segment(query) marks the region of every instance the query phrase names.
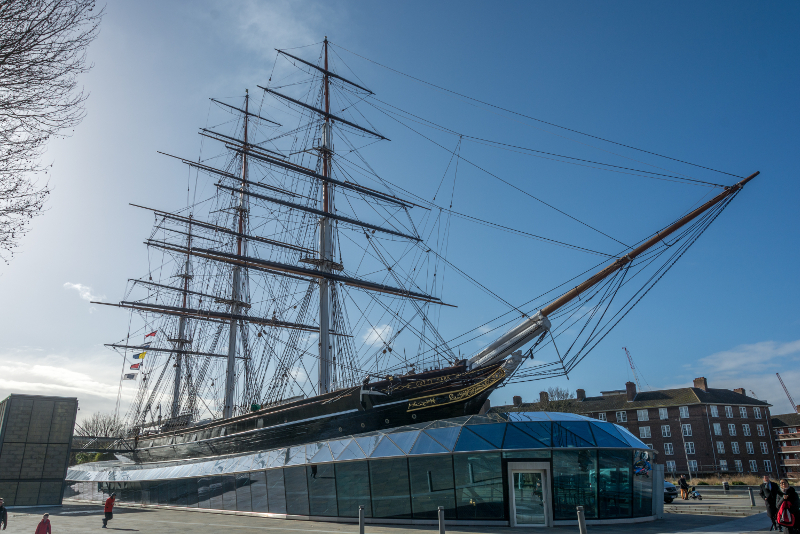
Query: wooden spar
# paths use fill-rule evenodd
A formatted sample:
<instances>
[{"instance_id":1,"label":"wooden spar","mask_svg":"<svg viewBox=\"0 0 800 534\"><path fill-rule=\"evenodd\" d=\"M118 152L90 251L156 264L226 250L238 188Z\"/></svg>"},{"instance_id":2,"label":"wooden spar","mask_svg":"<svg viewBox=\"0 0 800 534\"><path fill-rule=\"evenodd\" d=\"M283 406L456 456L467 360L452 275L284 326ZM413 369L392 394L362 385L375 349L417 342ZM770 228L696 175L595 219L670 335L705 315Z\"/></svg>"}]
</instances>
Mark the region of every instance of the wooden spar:
<instances>
[{"instance_id":1,"label":"wooden spar","mask_svg":"<svg viewBox=\"0 0 800 534\"><path fill-rule=\"evenodd\" d=\"M229 136L203 128L201 128L200 135L222 142L228 142L233 141L245 147L249 150L258 152L259 151L278 156L282 158L287 158L283 154L255 145L243 141L235 137Z\"/></svg>"},{"instance_id":2,"label":"wooden spar","mask_svg":"<svg viewBox=\"0 0 800 534\"><path fill-rule=\"evenodd\" d=\"M323 211L267 196L251 192L242 193L251 197L285 206L294 209L311 213L358 226L409 239L413 241L421 241L420 238L405 234L381 227L346 217L335 215L327 211ZM227 190L234 191L239 191L234 188L220 184L215 184L216 187Z\"/></svg>"},{"instance_id":3,"label":"wooden spar","mask_svg":"<svg viewBox=\"0 0 800 534\"><path fill-rule=\"evenodd\" d=\"M207 356L224 358L228 358L226 354L219 354L202 352L185 350L169 349L136 346L117 344L105 344L105 346L115 348L129 348L142 350L144 352L157 352L178 353L182 355ZM237 356L237 359L247 359L246 357Z\"/></svg>"},{"instance_id":4,"label":"wooden spar","mask_svg":"<svg viewBox=\"0 0 800 534\"><path fill-rule=\"evenodd\" d=\"M184 291L183 288L162 284L157 283L149 281L137 279L127 279L135 284L140 284L162 288L177 291ZM189 290L188 289L187 294L195 295L212 299L220 299L221 297L205 293Z\"/></svg>"},{"instance_id":5,"label":"wooden spar","mask_svg":"<svg viewBox=\"0 0 800 534\"><path fill-rule=\"evenodd\" d=\"M761 172L756 172L732 186L727 188L721 193L706 203L667 227L624 256L616 260L610 265L604 268L571 290L556 299L541 309L539 313L543 316L547 317L579 296L615 272L620 270L636 258L659 242L671 235L702 214L728 197L742 189L744 185L757 176Z\"/></svg>"},{"instance_id":6,"label":"wooden spar","mask_svg":"<svg viewBox=\"0 0 800 534\"><path fill-rule=\"evenodd\" d=\"M250 112L225 103L215 99L211 98L210 100L216 103L230 108L250 116L252 116L270 123L274 124L278 126L283 126L276 122L262 117L256 114Z\"/></svg>"},{"instance_id":7,"label":"wooden spar","mask_svg":"<svg viewBox=\"0 0 800 534\"><path fill-rule=\"evenodd\" d=\"M325 75L331 77L341 80L370 94L374 94L372 91L353 82L344 78L336 73L327 70L327 60L326 63L326 67L322 68L309 62L288 53L282 50L276 49L277 52L301 62L321 72ZM327 45L326 47L326 55L327 53Z\"/></svg>"}]
</instances>

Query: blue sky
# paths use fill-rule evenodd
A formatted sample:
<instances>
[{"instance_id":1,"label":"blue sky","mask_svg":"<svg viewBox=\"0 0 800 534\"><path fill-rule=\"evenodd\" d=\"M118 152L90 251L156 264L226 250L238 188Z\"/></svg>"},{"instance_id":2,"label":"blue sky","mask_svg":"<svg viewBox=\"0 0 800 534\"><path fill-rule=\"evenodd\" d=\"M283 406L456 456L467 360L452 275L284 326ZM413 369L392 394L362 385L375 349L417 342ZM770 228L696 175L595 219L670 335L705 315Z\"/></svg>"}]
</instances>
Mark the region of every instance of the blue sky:
<instances>
[{"instance_id":1,"label":"blue sky","mask_svg":"<svg viewBox=\"0 0 800 534\"><path fill-rule=\"evenodd\" d=\"M206 123L209 97L232 98L267 82L275 60L275 50L319 42L325 34L336 45L435 84L560 125L742 176L762 171L668 275L567 379L510 386L492 395L493 404L507 403L515 393L532 400L543 387L585 388L588 394L622 388L631 375L621 346L628 346L642 375L651 388L686 386L697 376L706 376L711 387L743 387L775 405L774 413L790 410L774 372L779 372L800 401L800 314L798 310L798 184L800 9L796 3L694 2L548 2L444 2L362 3L340 2L138 2L109 4L100 36L89 51L95 69L81 80L90 93L86 119L68 139L51 143L45 158L53 164L49 210L37 220L11 265L0 267L0 317L2 321L0 397L12 392L78 395L85 411L112 410L117 399L120 359L101 346L125 335L127 315L89 305L90 297L119 301L127 279L147 272L146 238L153 217L128 206L130 202L174 210L182 205L184 171L156 153L156 149L192 157L200 148L195 128ZM709 189L560 164L464 142L461 155L624 242L637 241L661 227L709 193ZM480 107L388 71L339 49L340 58L384 101L463 133L613 164L656 165L703 180L732 184L736 178L637 153ZM597 257L460 222L454 222L450 259L508 301L521 303L595 264ZM503 224L597 250L617 252L616 243L548 209L473 168L461 166L453 209ZM373 123L393 141L365 149L365 155L382 175L430 198L447 166L449 154L377 114ZM441 316L446 339L508 310L504 305L454 280L453 292L443 294L460 307ZM313 61L318 48L298 50ZM453 149L456 140L446 136L436 138Z\"/></svg>"}]
</instances>

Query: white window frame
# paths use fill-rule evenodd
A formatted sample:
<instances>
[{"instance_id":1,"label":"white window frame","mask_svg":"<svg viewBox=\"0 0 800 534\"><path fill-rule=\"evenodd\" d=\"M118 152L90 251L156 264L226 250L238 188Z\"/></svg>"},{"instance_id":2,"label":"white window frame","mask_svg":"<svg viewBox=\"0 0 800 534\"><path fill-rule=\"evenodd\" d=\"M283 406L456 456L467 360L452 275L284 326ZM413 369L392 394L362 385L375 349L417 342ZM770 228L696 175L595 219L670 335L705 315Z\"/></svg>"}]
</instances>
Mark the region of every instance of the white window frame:
<instances>
[{"instance_id":1,"label":"white window frame","mask_svg":"<svg viewBox=\"0 0 800 534\"><path fill-rule=\"evenodd\" d=\"M637 411L637 420L640 421L649 421L649 414L647 409L640 409L638 410Z\"/></svg>"},{"instance_id":2,"label":"white window frame","mask_svg":"<svg viewBox=\"0 0 800 534\"><path fill-rule=\"evenodd\" d=\"M627 412L625 411L617 411L616 414L616 419L618 423L620 422L624 423L627 422Z\"/></svg>"},{"instance_id":3,"label":"white window frame","mask_svg":"<svg viewBox=\"0 0 800 534\"><path fill-rule=\"evenodd\" d=\"M750 472L757 473L758 471L757 461L755 460L750 460L749 463Z\"/></svg>"},{"instance_id":4,"label":"white window frame","mask_svg":"<svg viewBox=\"0 0 800 534\"><path fill-rule=\"evenodd\" d=\"M732 406L725 406L725 413L727 418L733 418L733 410Z\"/></svg>"},{"instance_id":5,"label":"white window frame","mask_svg":"<svg viewBox=\"0 0 800 534\"><path fill-rule=\"evenodd\" d=\"M769 452L767 442L760 442L760 447L762 455L763 454L768 454Z\"/></svg>"},{"instance_id":6,"label":"white window frame","mask_svg":"<svg viewBox=\"0 0 800 534\"><path fill-rule=\"evenodd\" d=\"M745 442L745 445L747 453L751 455L756 453L755 452L754 447L752 442Z\"/></svg>"},{"instance_id":7,"label":"white window frame","mask_svg":"<svg viewBox=\"0 0 800 534\"><path fill-rule=\"evenodd\" d=\"M674 448L672 443L665 443L664 446L664 454L667 455L673 455L674 453Z\"/></svg>"},{"instance_id":8,"label":"white window frame","mask_svg":"<svg viewBox=\"0 0 800 534\"><path fill-rule=\"evenodd\" d=\"M662 437L668 438L671 437L671 427L668 425L661 425L661 431Z\"/></svg>"},{"instance_id":9,"label":"white window frame","mask_svg":"<svg viewBox=\"0 0 800 534\"><path fill-rule=\"evenodd\" d=\"M743 435L746 436L750 436L751 434L750 429L750 425L748 424L744 424L742 425L743 429Z\"/></svg>"},{"instance_id":10,"label":"white window frame","mask_svg":"<svg viewBox=\"0 0 800 534\"><path fill-rule=\"evenodd\" d=\"M713 423L714 435L721 436L722 434L721 424L719 423Z\"/></svg>"},{"instance_id":11,"label":"white window frame","mask_svg":"<svg viewBox=\"0 0 800 534\"><path fill-rule=\"evenodd\" d=\"M675 473L676 469L676 462L673 460L667 460L665 463L666 470L671 473Z\"/></svg>"},{"instance_id":12,"label":"white window frame","mask_svg":"<svg viewBox=\"0 0 800 534\"><path fill-rule=\"evenodd\" d=\"M688 463L690 473L692 472L697 473L698 470L697 465L697 460L689 460L689 465Z\"/></svg>"},{"instance_id":13,"label":"white window frame","mask_svg":"<svg viewBox=\"0 0 800 534\"><path fill-rule=\"evenodd\" d=\"M728 424L729 435L732 436L736 436L737 434L736 429L736 425L734 424Z\"/></svg>"},{"instance_id":14,"label":"white window frame","mask_svg":"<svg viewBox=\"0 0 800 534\"><path fill-rule=\"evenodd\" d=\"M695 447L693 442L685 442L685 448L686 454L695 454Z\"/></svg>"},{"instance_id":15,"label":"white window frame","mask_svg":"<svg viewBox=\"0 0 800 534\"><path fill-rule=\"evenodd\" d=\"M639 435L641 439L647 439L652 437L651 430L649 426L643 426L639 427Z\"/></svg>"},{"instance_id":16,"label":"white window frame","mask_svg":"<svg viewBox=\"0 0 800 534\"><path fill-rule=\"evenodd\" d=\"M760 425L756 425L757 429L757 432L758 436L765 436L764 425L758 424Z\"/></svg>"},{"instance_id":17,"label":"white window frame","mask_svg":"<svg viewBox=\"0 0 800 534\"><path fill-rule=\"evenodd\" d=\"M691 424L683 424L681 425L682 429L682 435L685 437L691 437L692 435L692 431Z\"/></svg>"},{"instance_id":18,"label":"white window frame","mask_svg":"<svg viewBox=\"0 0 800 534\"><path fill-rule=\"evenodd\" d=\"M680 414L680 418L689 418L689 411L688 406L680 406L679 409Z\"/></svg>"},{"instance_id":19,"label":"white window frame","mask_svg":"<svg viewBox=\"0 0 800 534\"><path fill-rule=\"evenodd\" d=\"M741 419L742 418L748 418L747 410L745 406L741 406L739 409Z\"/></svg>"},{"instance_id":20,"label":"white window frame","mask_svg":"<svg viewBox=\"0 0 800 534\"><path fill-rule=\"evenodd\" d=\"M764 460L764 468L765 472L770 473L772 472L771 460Z\"/></svg>"},{"instance_id":21,"label":"white window frame","mask_svg":"<svg viewBox=\"0 0 800 534\"><path fill-rule=\"evenodd\" d=\"M760 407L753 407L754 418L756 419L760 419L761 417L761 411Z\"/></svg>"},{"instance_id":22,"label":"white window frame","mask_svg":"<svg viewBox=\"0 0 800 534\"><path fill-rule=\"evenodd\" d=\"M715 405L711 405L710 408L711 416L713 417L717 417L719 416L718 411L718 407Z\"/></svg>"},{"instance_id":23,"label":"white window frame","mask_svg":"<svg viewBox=\"0 0 800 534\"><path fill-rule=\"evenodd\" d=\"M725 453L725 449L724 442L720 441L717 441L716 443L716 447L717 453L723 454Z\"/></svg>"},{"instance_id":24,"label":"white window frame","mask_svg":"<svg viewBox=\"0 0 800 534\"><path fill-rule=\"evenodd\" d=\"M662 420L668 420L668 412L667 408L659 408L659 419Z\"/></svg>"},{"instance_id":25,"label":"white window frame","mask_svg":"<svg viewBox=\"0 0 800 534\"><path fill-rule=\"evenodd\" d=\"M740 450L738 442L731 442L731 449L733 454L740 454Z\"/></svg>"},{"instance_id":26,"label":"white window frame","mask_svg":"<svg viewBox=\"0 0 800 534\"><path fill-rule=\"evenodd\" d=\"M602 413L598 413L598 420L603 421L607 421L606 413L604 412L600 412Z\"/></svg>"},{"instance_id":27,"label":"white window frame","mask_svg":"<svg viewBox=\"0 0 800 534\"><path fill-rule=\"evenodd\" d=\"M722 459L719 461L720 471L728 471L728 469L727 460L723 459Z\"/></svg>"},{"instance_id":28,"label":"white window frame","mask_svg":"<svg viewBox=\"0 0 800 534\"><path fill-rule=\"evenodd\" d=\"M738 472L743 472L742 460L734 460L734 462L735 470Z\"/></svg>"}]
</instances>

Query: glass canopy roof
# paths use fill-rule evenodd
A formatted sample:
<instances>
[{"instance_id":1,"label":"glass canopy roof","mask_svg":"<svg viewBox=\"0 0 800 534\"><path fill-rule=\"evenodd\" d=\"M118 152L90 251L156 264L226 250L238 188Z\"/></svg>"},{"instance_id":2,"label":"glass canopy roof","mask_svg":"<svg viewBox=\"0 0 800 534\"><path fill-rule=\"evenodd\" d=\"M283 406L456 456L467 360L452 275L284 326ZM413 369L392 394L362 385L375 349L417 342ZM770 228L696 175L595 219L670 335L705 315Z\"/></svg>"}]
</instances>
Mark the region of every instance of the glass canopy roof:
<instances>
[{"instance_id":1,"label":"glass canopy roof","mask_svg":"<svg viewBox=\"0 0 800 534\"><path fill-rule=\"evenodd\" d=\"M228 474L297 465L325 463L339 461L446 453L503 450L572 448L608 448L649 449L646 445L627 430L614 424L573 414L554 412L510 412L497 414L466 416L417 424L302 445L230 457L181 462L163 467L129 464L94 466L87 464L70 468L67 475L68 481L133 481L170 479Z\"/></svg>"}]
</instances>

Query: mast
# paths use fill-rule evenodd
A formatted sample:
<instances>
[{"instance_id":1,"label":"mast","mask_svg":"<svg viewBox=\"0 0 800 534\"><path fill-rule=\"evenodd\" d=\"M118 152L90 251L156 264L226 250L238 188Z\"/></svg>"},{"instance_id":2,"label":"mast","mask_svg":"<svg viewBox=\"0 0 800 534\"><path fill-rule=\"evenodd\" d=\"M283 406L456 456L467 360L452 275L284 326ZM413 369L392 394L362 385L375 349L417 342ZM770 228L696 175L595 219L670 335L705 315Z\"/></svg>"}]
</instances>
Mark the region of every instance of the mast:
<instances>
[{"instance_id":1,"label":"mast","mask_svg":"<svg viewBox=\"0 0 800 534\"><path fill-rule=\"evenodd\" d=\"M318 394L324 394L331 390L331 343L329 334L330 328L330 293L329 280L321 277L319 281L320 288L319 323L320 327L319 336L319 361ZM328 68L328 41L326 36L324 40L324 56L323 93L325 108L325 120L322 130L322 145L320 149L322 155L323 175L326 179L330 177L330 159L332 151L332 137L330 113L329 81ZM330 272L330 267L333 260L331 219L323 215L319 220L319 251L320 269L324 272ZM323 180L322 187L323 201L323 213L328 214L331 210L331 188L327 180Z\"/></svg>"},{"instance_id":2,"label":"mast","mask_svg":"<svg viewBox=\"0 0 800 534\"><path fill-rule=\"evenodd\" d=\"M226 373L225 394L223 413L223 418L229 418L233 416L233 411L235 383L235 369L238 326L238 319L232 318L230 322L229 342ZM247 152L243 151L242 158L241 185L237 212L238 220L237 256L242 256L244 243L243 238L244 234L245 202L246 195L244 193L247 186ZM240 293L241 287L241 265L234 265L232 281L231 312L233 316L239 315L241 299ZM246 88L244 123L244 144L248 143L249 92Z\"/></svg>"},{"instance_id":3,"label":"mast","mask_svg":"<svg viewBox=\"0 0 800 534\"><path fill-rule=\"evenodd\" d=\"M180 409L180 391L181 387L183 355L186 350L186 345L189 341L186 337L186 324L188 319L186 315L181 315L179 319L178 337L175 343L179 351L175 355L175 374L174 378L172 402L170 416L173 420L178 417ZM189 291L189 281L191 277L190 270L190 261L191 255L187 252L183 275L182 308L186 310ZM187 247L190 251L192 244L191 225L192 216L190 213L189 220L187 243Z\"/></svg>"}]
</instances>

